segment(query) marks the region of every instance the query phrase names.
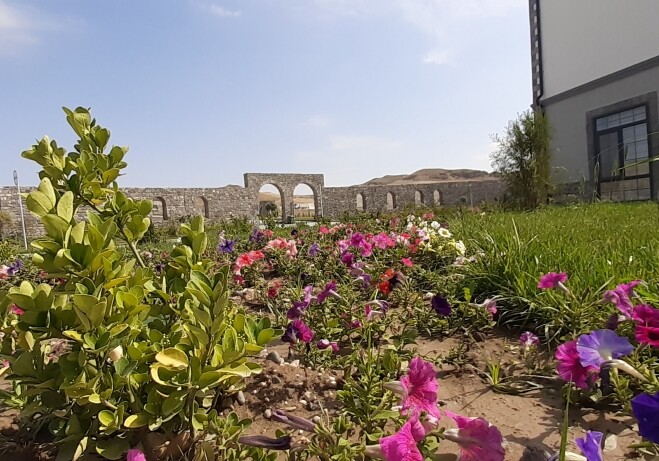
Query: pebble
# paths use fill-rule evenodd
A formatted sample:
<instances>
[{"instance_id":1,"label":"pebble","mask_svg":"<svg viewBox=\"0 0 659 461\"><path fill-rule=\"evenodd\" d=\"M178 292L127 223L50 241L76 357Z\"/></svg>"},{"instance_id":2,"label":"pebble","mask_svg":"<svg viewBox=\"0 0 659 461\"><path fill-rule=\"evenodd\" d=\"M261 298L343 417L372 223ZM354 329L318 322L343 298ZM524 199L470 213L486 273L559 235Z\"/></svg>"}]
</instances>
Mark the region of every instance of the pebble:
<instances>
[{"instance_id":1,"label":"pebble","mask_svg":"<svg viewBox=\"0 0 659 461\"><path fill-rule=\"evenodd\" d=\"M317 424L319 424L321 421L321 417L317 415L315 416L310 420L314 423Z\"/></svg>"},{"instance_id":2,"label":"pebble","mask_svg":"<svg viewBox=\"0 0 659 461\"><path fill-rule=\"evenodd\" d=\"M307 406L307 409L310 411L316 411L317 409L317 405L312 402L309 402Z\"/></svg>"},{"instance_id":3,"label":"pebble","mask_svg":"<svg viewBox=\"0 0 659 461\"><path fill-rule=\"evenodd\" d=\"M259 386L262 387L267 387L268 385L268 383L264 381L263 381L259 383Z\"/></svg>"},{"instance_id":4,"label":"pebble","mask_svg":"<svg viewBox=\"0 0 659 461\"><path fill-rule=\"evenodd\" d=\"M266 419L270 419L272 416L272 410L268 409L267 408L264 412L264 416Z\"/></svg>"},{"instance_id":5,"label":"pebble","mask_svg":"<svg viewBox=\"0 0 659 461\"><path fill-rule=\"evenodd\" d=\"M282 407L281 410L286 411L294 411L298 408L294 406L284 406L286 407Z\"/></svg>"},{"instance_id":6,"label":"pebble","mask_svg":"<svg viewBox=\"0 0 659 461\"><path fill-rule=\"evenodd\" d=\"M264 400L265 403L270 403L270 399L267 397L265 397Z\"/></svg>"},{"instance_id":7,"label":"pebble","mask_svg":"<svg viewBox=\"0 0 659 461\"><path fill-rule=\"evenodd\" d=\"M292 361L288 364L292 367L299 367L300 365L300 361L301 360L297 359Z\"/></svg>"},{"instance_id":8,"label":"pebble","mask_svg":"<svg viewBox=\"0 0 659 461\"><path fill-rule=\"evenodd\" d=\"M276 376L272 376L272 382L275 384L279 384L283 383L283 381L281 377L274 375Z\"/></svg>"},{"instance_id":9,"label":"pebble","mask_svg":"<svg viewBox=\"0 0 659 461\"><path fill-rule=\"evenodd\" d=\"M300 404L301 404L306 406L308 403L305 399L301 399L299 400Z\"/></svg>"},{"instance_id":10,"label":"pebble","mask_svg":"<svg viewBox=\"0 0 659 461\"><path fill-rule=\"evenodd\" d=\"M303 395L304 399L308 400L309 401L313 400L313 396L311 392L309 391L305 391Z\"/></svg>"},{"instance_id":11,"label":"pebble","mask_svg":"<svg viewBox=\"0 0 659 461\"><path fill-rule=\"evenodd\" d=\"M607 435L605 439L604 446L604 451L612 451L616 449L617 447L617 437L615 434L611 433L612 434Z\"/></svg>"},{"instance_id":12,"label":"pebble","mask_svg":"<svg viewBox=\"0 0 659 461\"><path fill-rule=\"evenodd\" d=\"M244 395L243 391L239 391L236 396L236 400L240 405L244 405L246 401L245 395Z\"/></svg>"},{"instance_id":13,"label":"pebble","mask_svg":"<svg viewBox=\"0 0 659 461\"><path fill-rule=\"evenodd\" d=\"M280 365L284 363L284 359L281 357L279 353L275 351L272 351L267 354L266 359L278 365Z\"/></svg>"}]
</instances>

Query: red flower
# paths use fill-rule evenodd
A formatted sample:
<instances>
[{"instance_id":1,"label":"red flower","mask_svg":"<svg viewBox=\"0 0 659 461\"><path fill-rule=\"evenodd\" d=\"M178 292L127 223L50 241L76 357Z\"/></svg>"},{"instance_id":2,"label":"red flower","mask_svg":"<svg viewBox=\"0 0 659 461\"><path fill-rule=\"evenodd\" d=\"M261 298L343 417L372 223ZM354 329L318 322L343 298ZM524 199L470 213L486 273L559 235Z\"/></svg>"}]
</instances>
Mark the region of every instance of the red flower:
<instances>
[{"instance_id":1,"label":"red flower","mask_svg":"<svg viewBox=\"0 0 659 461\"><path fill-rule=\"evenodd\" d=\"M385 281L378 284L378 288L381 293L386 296L391 292L390 284L389 281Z\"/></svg>"}]
</instances>

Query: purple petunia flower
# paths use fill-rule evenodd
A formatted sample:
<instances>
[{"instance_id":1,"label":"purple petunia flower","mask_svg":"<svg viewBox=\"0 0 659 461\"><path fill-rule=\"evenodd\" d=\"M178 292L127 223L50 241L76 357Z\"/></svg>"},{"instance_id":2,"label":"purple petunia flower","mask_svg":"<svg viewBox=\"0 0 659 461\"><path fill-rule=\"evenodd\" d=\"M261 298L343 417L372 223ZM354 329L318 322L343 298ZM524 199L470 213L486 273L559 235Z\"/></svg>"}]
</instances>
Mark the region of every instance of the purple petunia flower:
<instances>
[{"instance_id":1,"label":"purple petunia flower","mask_svg":"<svg viewBox=\"0 0 659 461\"><path fill-rule=\"evenodd\" d=\"M534 334L531 332L527 331L525 332L524 332L520 335L519 340L522 346L526 349L530 348L532 346L537 346L540 342L538 337Z\"/></svg>"},{"instance_id":2,"label":"purple petunia flower","mask_svg":"<svg viewBox=\"0 0 659 461\"><path fill-rule=\"evenodd\" d=\"M318 304L323 303L326 298L330 296L341 298L336 291L337 287L337 283L333 281L326 284L324 288L317 296L317 300Z\"/></svg>"},{"instance_id":3,"label":"purple petunia flower","mask_svg":"<svg viewBox=\"0 0 659 461\"><path fill-rule=\"evenodd\" d=\"M550 272L540 277L537 287L540 289L565 288L563 285L568 279L567 273L564 272L560 273Z\"/></svg>"},{"instance_id":4,"label":"purple petunia flower","mask_svg":"<svg viewBox=\"0 0 659 461\"><path fill-rule=\"evenodd\" d=\"M630 354L634 349L630 342L626 338L618 336L614 331L607 329L593 331L589 334L580 335L577 341L577 349L581 364L586 367L589 366L600 367L604 362Z\"/></svg>"},{"instance_id":5,"label":"purple petunia flower","mask_svg":"<svg viewBox=\"0 0 659 461\"><path fill-rule=\"evenodd\" d=\"M219 252L226 253L232 253L234 250L235 241L227 239L224 239L219 243L217 248Z\"/></svg>"},{"instance_id":6,"label":"purple petunia flower","mask_svg":"<svg viewBox=\"0 0 659 461\"><path fill-rule=\"evenodd\" d=\"M431 306L435 312L439 315L444 316L449 316L452 311L452 307L446 298L438 294L437 294L432 297L431 302Z\"/></svg>"},{"instance_id":7,"label":"purple petunia flower","mask_svg":"<svg viewBox=\"0 0 659 461\"><path fill-rule=\"evenodd\" d=\"M259 228L255 227L252 232L249 238L250 243L251 242L256 243L262 240L265 236L265 235Z\"/></svg>"},{"instance_id":8,"label":"purple petunia flower","mask_svg":"<svg viewBox=\"0 0 659 461\"><path fill-rule=\"evenodd\" d=\"M639 427L639 434L646 439L654 443L659 443L659 392L653 395L649 394L639 394L631 400L631 404L634 416L637 418Z\"/></svg>"},{"instance_id":9,"label":"purple petunia flower","mask_svg":"<svg viewBox=\"0 0 659 461\"><path fill-rule=\"evenodd\" d=\"M643 280L635 280L625 284L620 284L615 288L621 290L627 294L630 297L634 296L634 288L643 282L641 281Z\"/></svg>"},{"instance_id":10,"label":"purple petunia flower","mask_svg":"<svg viewBox=\"0 0 659 461\"><path fill-rule=\"evenodd\" d=\"M21 259L17 259L15 262L10 264L6 271L8 276L14 276L19 273L22 269L23 267L23 263Z\"/></svg>"},{"instance_id":11,"label":"purple petunia flower","mask_svg":"<svg viewBox=\"0 0 659 461\"><path fill-rule=\"evenodd\" d=\"M320 247L318 243L314 243L310 245L310 246L307 253L309 257L314 257L318 254Z\"/></svg>"},{"instance_id":12,"label":"purple petunia flower","mask_svg":"<svg viewBox=\"0 0 659 461\"><path fill-rule=\"evenodd\" d=\"M631 317L633 308L633 304L629 297L626 291L619 286L613 290L606 291L603 296L604 301L609 302L615 305L618 310L627 318Z\"/></svg>"},{"instance_id":13,"label":"purple petunia flower","mask_svg":"<svg viewBox=\"0 0 659 461\"><path fill-rule=\"evenodd\" d=\"M295 320L290 322L286 329L285 333L282 337L282 341L287 342L292 344L296 344L299 340L305 343L309 343L314 337L314 332L301 320Z\"/></svg>"},{"instance_id":14,"label":"purple petunia flower","mask_svg":"<svg viewBox=\"0 0 659 461\"><path fill-rule=\"evenodd\" d=\"M579 438L575 440L575 443L581 451L588 461L603 461L602 449L601 446L603 435L601 432L593 431L588 431L584 438Z\"/></svg>"}]
</instances>

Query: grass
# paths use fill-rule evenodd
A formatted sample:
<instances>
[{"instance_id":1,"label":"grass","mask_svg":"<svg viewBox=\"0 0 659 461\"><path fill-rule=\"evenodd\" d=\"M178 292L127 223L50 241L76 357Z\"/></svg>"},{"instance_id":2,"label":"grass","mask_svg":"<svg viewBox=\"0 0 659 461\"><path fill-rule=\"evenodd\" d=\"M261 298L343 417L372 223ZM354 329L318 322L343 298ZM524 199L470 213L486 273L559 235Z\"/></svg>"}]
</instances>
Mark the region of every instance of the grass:
<instances>
[{"instance_id":1,"label":"grass","mask_svg":"<svg viewBox=\"0 0 659 461\"><path fill-rule=\"evenodd\" d=\"M470 250L481 254L478 260L464 269L465 283L479 296L500 296L501 322L517 329L532 329L549 339L558 340L563 336L603 327L604 322L614 309L599 303L603 289L638 278L645 280L655 294L659 280L659 208L656 203L618 204L601 203L549 208L527 213L518 212L475 214L463 214L451 220L452 229L466 241ZM557 292L540 291L536 287L539 276L550 271L559 272L566 271L569 275L568 285L574 296L567 296Z\"/></svg>"}]
</instances>

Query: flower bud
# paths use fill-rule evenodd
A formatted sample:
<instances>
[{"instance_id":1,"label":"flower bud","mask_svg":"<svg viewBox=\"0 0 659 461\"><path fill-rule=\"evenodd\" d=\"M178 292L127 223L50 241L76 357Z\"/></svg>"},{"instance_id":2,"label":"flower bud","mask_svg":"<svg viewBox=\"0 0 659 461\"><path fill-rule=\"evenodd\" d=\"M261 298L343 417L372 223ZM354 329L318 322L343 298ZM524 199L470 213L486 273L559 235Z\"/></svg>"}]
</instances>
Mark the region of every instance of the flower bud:
<instances>
[{"instance_id":1,"label":"flower bud","mask_svg":"<svg viewBox=\"0 0 659 461\"><path fill-rule=\"evenodd\" d=\"M110 352L108 357L111 362L115 363L120 359L123 357L123 347L120 345L116 347L111 351Z\"/></svg>"}]
</instances>

